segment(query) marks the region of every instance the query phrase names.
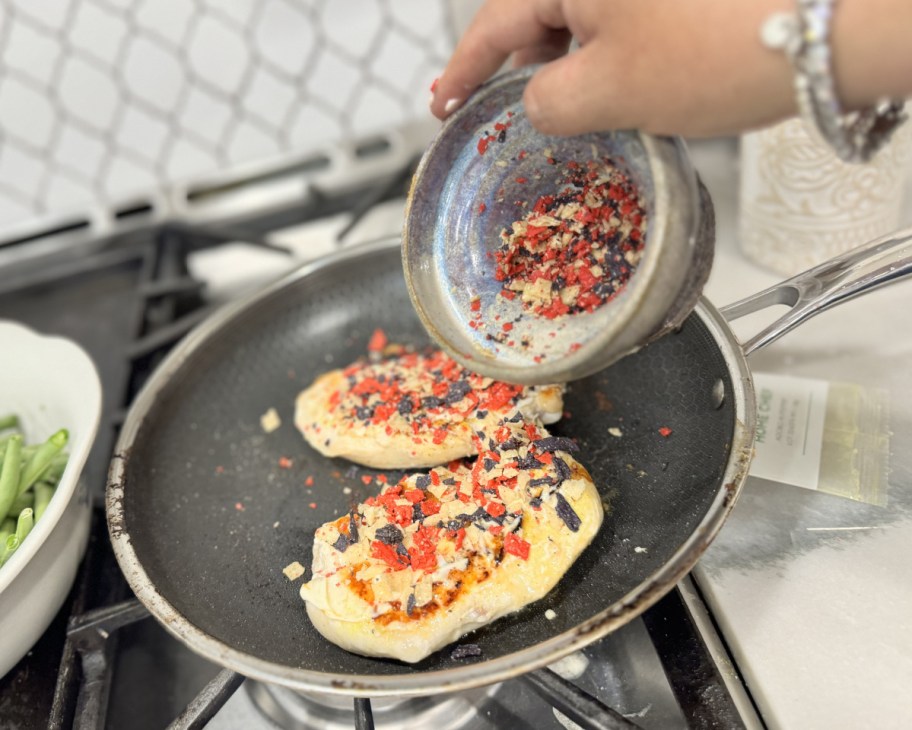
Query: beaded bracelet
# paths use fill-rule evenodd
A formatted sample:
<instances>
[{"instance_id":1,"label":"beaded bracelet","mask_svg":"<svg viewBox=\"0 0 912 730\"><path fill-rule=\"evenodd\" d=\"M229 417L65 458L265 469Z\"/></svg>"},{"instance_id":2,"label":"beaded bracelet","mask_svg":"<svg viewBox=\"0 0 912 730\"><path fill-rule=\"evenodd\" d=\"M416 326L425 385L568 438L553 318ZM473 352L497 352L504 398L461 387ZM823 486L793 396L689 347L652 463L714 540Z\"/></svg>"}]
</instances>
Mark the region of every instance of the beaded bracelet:
<instances>
[{"instance_id":1,"label":"beaded bracelet","mask_svg":"<svg viewBox=\"0 0 912 730\"><path fill-rule=\"evenodd\" d=\"M887 100L857 112L844 114L837 96L832 69L832 56L829 42L831 19L836 0L796 0L796 13L774 13L764 24L761 30L761 41L770 49L784 51L789 58L794 70L797 103L802 116L816 127L822 137L833 149L839 158L847 162L867 162L888 142L892 134L907 117L903 101Z\"/></svg>"}]
</instances>

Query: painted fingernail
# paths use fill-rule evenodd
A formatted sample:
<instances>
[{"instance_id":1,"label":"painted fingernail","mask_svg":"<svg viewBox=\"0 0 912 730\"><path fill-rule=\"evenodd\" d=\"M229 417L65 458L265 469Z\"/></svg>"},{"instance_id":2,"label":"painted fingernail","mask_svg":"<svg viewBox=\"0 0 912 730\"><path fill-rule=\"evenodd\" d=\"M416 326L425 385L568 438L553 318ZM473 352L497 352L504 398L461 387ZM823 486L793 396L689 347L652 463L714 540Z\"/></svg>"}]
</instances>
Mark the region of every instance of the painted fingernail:
<instances>
[{"instance_id":1,"label":"painted fingernail","mask_svg":"<svg viewBox=\"0 0 912 730\"><path fill-rule=\"evenodd\" d=\"M463 102L463 99L455 98L451 98L445 103L444 108L444 113L448 115L460 107Z\"/></svg>"}]
</instances>

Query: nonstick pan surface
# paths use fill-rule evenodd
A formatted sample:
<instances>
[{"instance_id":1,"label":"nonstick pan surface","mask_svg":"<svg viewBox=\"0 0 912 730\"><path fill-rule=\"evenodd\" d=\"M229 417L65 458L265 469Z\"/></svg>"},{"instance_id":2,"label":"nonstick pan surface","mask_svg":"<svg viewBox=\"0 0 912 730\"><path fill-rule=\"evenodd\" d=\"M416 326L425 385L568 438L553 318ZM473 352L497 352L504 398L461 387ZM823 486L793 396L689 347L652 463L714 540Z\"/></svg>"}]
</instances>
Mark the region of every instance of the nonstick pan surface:
<instances>
[{"instance_id":1,"label":"nonstick pan surface","mask_svg":"<svg viewBox=\"0 0 912 730\"><path fill-rule=\"evenodd\" d=\"M481 657L453 661L447 648L415 665L351 655L322 638L310 624L298 592L300 581L287 581L281 569L296 560L309 568L314 529L378 490L360 479L380 472L321 456L307 445L292 425L295 395L321 373L360 358L375 327L384 329L390 340L420 346L430 344L411 306L403 279L398 242L386 242L307 266L253 299L221 313L189 336L157 371L129 413L112 466L108 497L109 527L117 557L133 590L159 620L194 650L243 674L299 688L350 694L422 694L488 683L541 666L625 623L658 599L693 565L723 521L744 478L753 431L750 382L743 356L719 314L703 303L681 329L590 378L571 384L566 399L567 416L551 430L580 442L579 460L589 469L606 505L605 522L596 539L548 597L463 639L481 646ZM281 414L282 427L267 436L260 427L260 416L272 406Z\"/></svg>"}]
</instances>

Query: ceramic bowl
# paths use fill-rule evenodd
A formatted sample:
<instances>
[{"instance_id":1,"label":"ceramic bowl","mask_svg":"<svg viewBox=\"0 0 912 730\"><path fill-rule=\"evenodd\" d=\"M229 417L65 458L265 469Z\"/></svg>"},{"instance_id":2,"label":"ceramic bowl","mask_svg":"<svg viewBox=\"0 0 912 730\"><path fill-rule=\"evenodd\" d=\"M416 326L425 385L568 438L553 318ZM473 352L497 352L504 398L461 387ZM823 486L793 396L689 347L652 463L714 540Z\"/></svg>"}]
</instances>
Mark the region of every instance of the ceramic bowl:
<instances>
[{"instance_id":1,"label":"ceramic bowl","mask_svg":"<svg viewBox=\"0 0 912 730\"><path fill-rule=\"evenodd\" d=\"M98 428L102 402L101 384L93 362L79 346L64 338L44 336L14 322L0 321L0 413L18 413L28 443L43 441L61 427L69 430L69 460L55 493L44 514L18 549L0 570L0 676L5 675L30 649L46 629L62 605L72 585L87 542L91 508L87 490L80 477Z\"/></svg>"}]
</instances>

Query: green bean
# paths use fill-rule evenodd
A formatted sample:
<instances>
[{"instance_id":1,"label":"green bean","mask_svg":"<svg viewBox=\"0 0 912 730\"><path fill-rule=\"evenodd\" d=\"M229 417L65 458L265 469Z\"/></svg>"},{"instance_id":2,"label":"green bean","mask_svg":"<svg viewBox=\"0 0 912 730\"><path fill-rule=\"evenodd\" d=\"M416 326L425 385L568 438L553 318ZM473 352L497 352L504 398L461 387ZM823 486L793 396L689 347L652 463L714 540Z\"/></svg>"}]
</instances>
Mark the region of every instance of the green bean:
<instances>
[{"instance_id":1,"label":"green bean","mask_svg":"<svg viewBox=\"0 0 912 730\"><path fill-rule=\"evenodd\" d=\"M33 508L34 504L34 495L30 489L22 494L18 495L14 500L8 511L9 515L14 517L27 508Z\"/></svg>"},{"instance_id":2,"label":"green bean","mask_svg":"<svg viewBox=\"0 0 912 730\"><path fill-rule=\"evenodd\" d=\"M49 503L55 492L55 486L42 481L35 485L34 506L34 515L36 521L40 519L44 513Z\"/></svg>"},{"instance_id":3,"label":"green bean","mask_svg":"<svg viewBox=\"0 0 912 730\"><path fill-rule=\"evenodd\" d=\"M48 468L41 477L41 480L55 486L62 476L69 459L69 454L62 452L54 456Z\"/></svg>"},{"instance_id":4,"label":"green bean","mask_svg":"<svg viewBox=\"0 0 912 730\"><path fill-rule=\"evenodd\" d=\"M15 535L19 538L20 543L25 539L32 529L34 525L34 516L32 508L26 508L19 515L17 522Z\"/></svg>"},{"instance_id":5,"label":"green bean","mask_svg":"<svg viewBox=\"0 0 912 730\"><path fill-rule=\"evenodd\" d=\"M18 548L20 544L20 540L17 535L13 534L7 538L5 542L0 548L0 566L6 563L13 554Z\"/></svg>"},{"instance_id":6,"label":"green bean","mask_svg":"<svg viewBox=\"0 0 912 730\"><path fill-rule=\"evenodd\" d=\"M22 441L21 436L14 436L7 444L2 469L0 469L0 521L6 517L12 504L18 493L18 486L20 475L20 457Z\"/></svg>"},{"instance_id":7,"label":"green bean","mask_svg":"<svg viewBox=\"0 0 912 730\"><path fill-rule=\"evenodd\" d=\"M0 524L0 545L2 545L10 535L15 533L16 523L13 519L4 519Z\"/></svg>"},{"instance_id":8,"label":"green bean","mask_svg":"<svg viewBox=\"0 0 912 730\"><path fill-rule=\"evenodd\" d=\"M19 427L19 417L15 414L9 414L0 418L0 431Z\"/></svg>"},{"instance_id":9,"label":"green bean","mask_svg":"<svg viewBox=\"0 0 912 730\"><path fill-rule=\"evenodd\" d=\"M61 429L51 436L29 459L19 475L17 494L21 494L35 482L50 465L53 458L66 446L68 439L68 433L67 429Z\"/></svg>"}]
</instances>

